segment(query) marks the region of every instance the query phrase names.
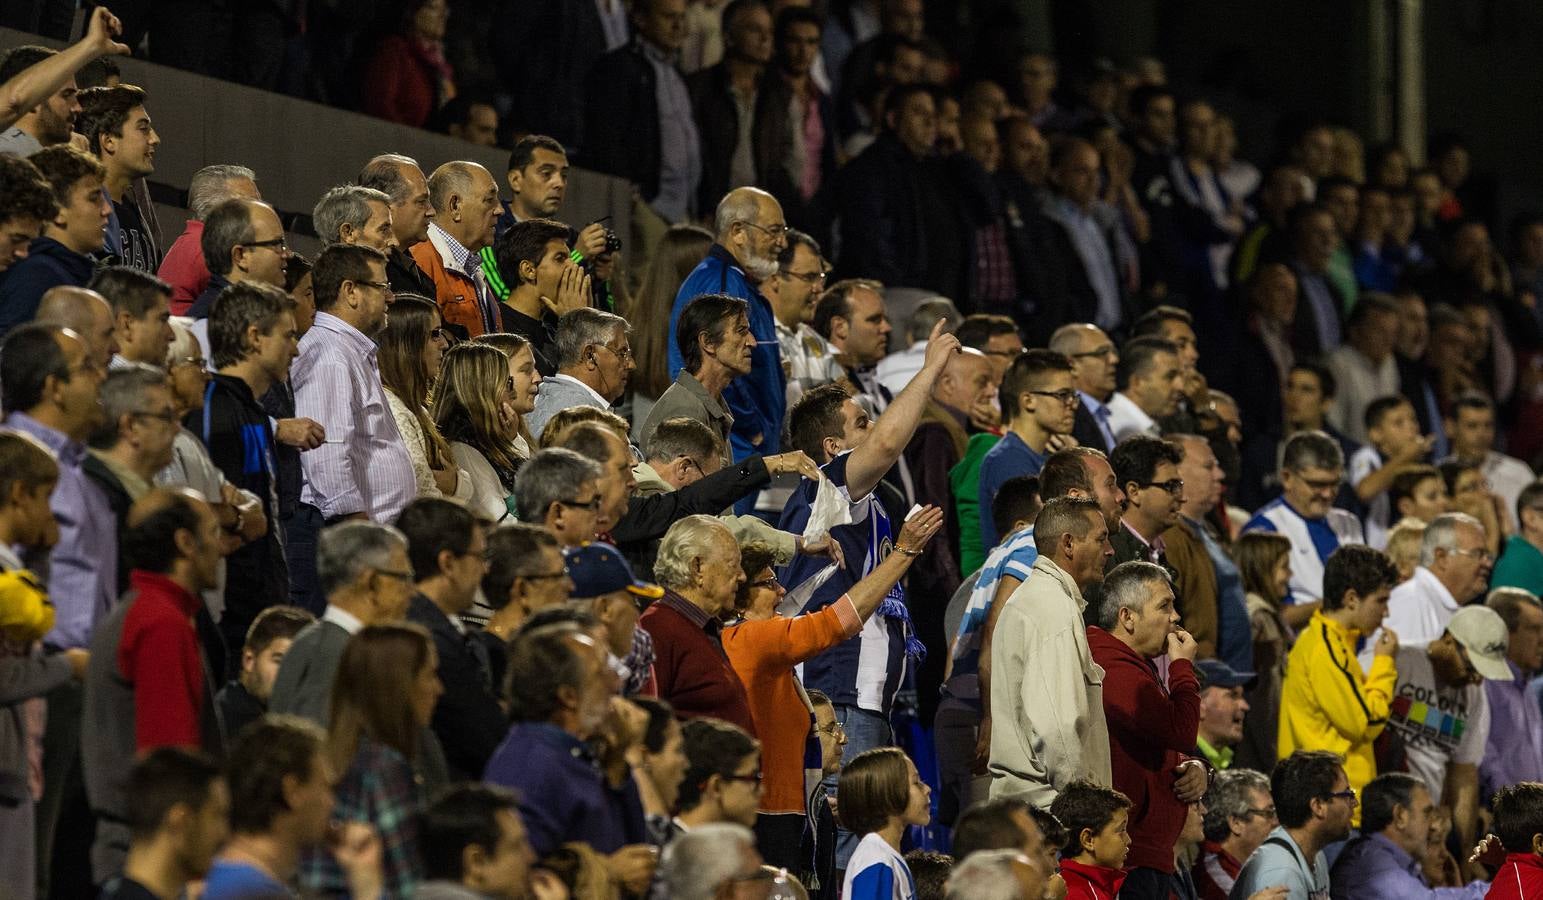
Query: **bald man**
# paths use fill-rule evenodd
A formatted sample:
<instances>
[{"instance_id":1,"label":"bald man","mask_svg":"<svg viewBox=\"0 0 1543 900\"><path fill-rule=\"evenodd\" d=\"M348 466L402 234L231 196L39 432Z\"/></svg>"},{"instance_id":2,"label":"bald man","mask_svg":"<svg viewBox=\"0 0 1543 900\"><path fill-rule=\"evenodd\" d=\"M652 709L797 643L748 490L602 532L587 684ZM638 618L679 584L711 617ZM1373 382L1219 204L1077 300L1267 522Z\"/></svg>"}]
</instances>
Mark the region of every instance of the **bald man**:
<instances>
[{"instance_id":1,"label":"bald man","mask_svg":"<svg viewBox=\"0 0 1543 900\"><path fill-rule=\"evenodd\" d=\"M84 343L89 361L105 373L118 349L114 316L109 301L97 291L82 287L62 285L50 289L42 296L34 322L69 329Z\"/></svg>"},{"instance_id":2,"label":"bald man","mask_svg":"<svg viewBox=\"0 0 1543 900\"><path fill-rule=\"evenodd\" d=\"M433 220L427 224L427 239L411 248L412 258L434 283L436 300L446 325L467 338L502 330L498 308L481 266L480 251L492 244L501 207L496 182L486 168L474 162L454 161L441 165L428 179L429 200L434 210Z\"/></svg>"}]
</instances>

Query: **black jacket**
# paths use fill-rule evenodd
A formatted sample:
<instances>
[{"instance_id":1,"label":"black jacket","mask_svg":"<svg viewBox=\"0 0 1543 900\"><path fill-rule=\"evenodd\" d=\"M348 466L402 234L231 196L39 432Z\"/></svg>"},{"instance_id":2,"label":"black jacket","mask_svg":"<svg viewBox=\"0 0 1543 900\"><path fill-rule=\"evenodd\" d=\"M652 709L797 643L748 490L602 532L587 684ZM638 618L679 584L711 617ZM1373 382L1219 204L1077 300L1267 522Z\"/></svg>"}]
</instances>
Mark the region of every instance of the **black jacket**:
<instances>
[{"instance_id":1,"label":"black jacket","mask_svg":"<svg viewBox=\"0 0 1543 900\"><path fill-rule=\"evenodd\" d=\"M59 285L85 286L92 277L95 265L91 257L77 253L52 238L40 237L30 243L27 256L0 275L0 336L34 319L43 294L48 290Z\"/></svg>"},{"instance_id":2,"label":"black jacket","mask_svg":"<svg viewBox=\"0 0 1543 900\"><path fill-rule=\"evenodd\" d=\"M211 274L211 277L205 288L195 299L188 311L188 316L196 320L207 318L215 298L227 287L232 284L225 275Z\"/></svg>"},{"instance_id":3,"label":"black jacket","mask_svg":"<svg viewBox=\"0 0 1543 900\"><path fill-rule=\"evenodd\" d=\"M703 170L698 189L698 209L714 209L719 201L731 188L731 165L739 139L739 116L726 61L692 74L686 81L701 145ZM769 149L760 132L765 120L764 112L768 99L763 87L756 92L751 126L752 156L756 185L763 183L763 166Z\"/></svg>"},{"instance_id":4,"label":"black jacket","mask_svg":"<svg viewBox=\"0 0 1543 900\"><path fill-rule=\"evenodd\" d=\"M893 134L885 133L842 170L838 184L838 203L843 250L837 266L843 277L873 278L891 287L923 288L959 296L950 286L960 284L964 257L957 240L958 222L939 161L914 157Z\"/></svg>"},{"instance_id":5,"label":"black jacket","mask_svg":"<svg viewBox=\"0 0 1543 900\"><path fill-rule=\"evenodd\" d=\"M436 296L436 287L431 277L420 268L410 254L400 248L392 250L388 255L386 269L386 277L394 293L399 295L405 293L416 293L434 302Z\"/></svg>"},{"instance_id":6,"label":"black jacket","mask_svg":"<svg viewBox=\"0 0 1543 900\"><path fill-rule=\"evenodd\" d=\"M585 146L584 129L587 105L599 106L599 114L628 109L616 103L617 97L610 86L598 94L584 90L585 76L606 50L606 38L594 3L569 0L507 0L501 2L488 38L493 58L508 95L514 100L508 119L517 131L549 135L571 149ZM628 85L618 85L616 90L631 90Z\"/></svg>"},{"instance_id":7,"label":"black jacket","mask_svg":"<svg viewBox=\"0 0 1543 900\"><path fill-rule=\"evenodd\" d=\"M662 151L655 73L640 42L636 38L624 46L599 57L585 78L583 96L598 99L585 107L582 153L576 161L588 168L627 179L637 185L645 202L658 196ZM544 72L538 81L547 84L552 74ZM521 46L531 42L527 39L520 42Z\"/></svg>"},{"instance_id":8,"label":"black jacket","mask_svg":"<svg viewBox=\"0 0 1543 900\"><path fill-rule=\"evenodd\" d=\"M813 195L806 201L789 165L795 141L803 141L802 123L793 121L790 111L792 87L773 67L763 77L757 108L757 121L755 126L758 184L779 200L788 224L812 235L824 245L829 246L830 221L834 213L834 186L837 172L836 123L832 103L828 95L822 93L817 96L817 113L823 126L824 138L819 154L821 180ZM700 208L713 209L713 204Z\"/></svg>"},{"instance_id":9,"label":"black jacket","mask_svg":"<svg viewBox=\"0 0 1543 900\"><path fill-rule=\"evenodd\" d=\"M629 499L628 510L612 530L612 536L619 549L646 572L652 572L652 561L658 541L675 521L693 514L718 515L742 498L770 484L770 476L761 455L753 455L679 490Z\"/></svg>"},{"instance_id":10,"label":"black jacket","mask_svg":"<svg viewBox=\"0 0 1543 900\"><path fill-rule=\"evenodd\" d=\"M1079 403L1075 412L1072 435L1079 445L1099 450L1107 454L1112 452L1113 447L1107 443L1091 411L1084 405Z\"/></svg>"},{"instance_id":11,"label":"black jacket","mask_svg":"<svg viewBox=\"0 0 1543 900\"><path fill-rule=\"evenodd\" d=\"M453 778L477 780L509 728L509 720L497 701L489 665L478 657L488 652L474 633L462 633L437 606L424 595L418 593L410 600L408 620L426 628L433 638L438 658L438 675L445 689L433 711L432 728L444 750Z\"/></svg>"}]
</instances>

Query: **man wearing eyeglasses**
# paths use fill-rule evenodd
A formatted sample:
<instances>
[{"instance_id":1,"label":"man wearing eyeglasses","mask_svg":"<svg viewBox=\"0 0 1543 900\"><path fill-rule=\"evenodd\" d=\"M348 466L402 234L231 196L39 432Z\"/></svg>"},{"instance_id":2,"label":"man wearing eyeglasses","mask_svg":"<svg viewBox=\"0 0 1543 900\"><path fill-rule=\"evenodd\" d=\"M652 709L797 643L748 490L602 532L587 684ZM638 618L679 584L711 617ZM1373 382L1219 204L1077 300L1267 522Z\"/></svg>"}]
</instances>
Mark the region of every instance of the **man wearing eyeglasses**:
<instances>
[{"instance_id":1,"label":"man wearing eyeglasses","mask_svg":"<svg viewBox=\"0 0 1543 900\"><path fill-rule=\"evenodd\" d=\"M1111 452L1116 442L1109 423L1111 413L1107 406L1116 389L1116 370L1120 357L1116 345L1100 328L1087 323L1073 323L1061 327L1052 334L1048 345L1050 349L1066 355L1072 361L1074 386L1079 395L1080 403L1075 415L1072 434L1080 445L1094 448L1106 453Z\"/></svg>"},{"instance_id":2,"label":"man wearing eyeglasses","mask_svg":"<svg viewBox=\"0 0 1543 900\"><path fill-rule=\"evenodd\" d=\"M1115 551L1108 568L1130 560L1141 560L1167 565L1164 532L1177 521L1184 494L1184 483L1177 471L1183 457L1181 449L1169 441L1138 434L1119 443L1109 460L1120 486L1127 499L1121 519L1121 528L1110 536Z\"/></svg>"},{"instance_id":3,"label":"man wearing eyeglasses","mask_svg":"<svg viewBox=\"0 0 1543 900\"><path fill-rule=\"evenodd\" d=\"M1386 626L1394 629L1404 641L1421 643L1437 639L1460 608L1481 597L1487 589L1494 558L1487 548L1484 528L1479 521L1463 513L1448 513L1436 517L1427 527L1422 539L1420 561L1412 578L1395 588L1390 599Z\"/></svg>"},{"instance_id":4,"label":"man wearing eyeglasses","mask_svg":"<svg viewBox=\"0 0 1543 900\"><path fill-rule=\"evenodd\" d=\"M999 395L1006 432L1001 440L986 453L981 465L978 490L980 534L983 551L996 546L999 540L994 518L994 501L997 491L1009 478L1026 475L1038 475L1050 453L1056 450L1050 444L1056 437L1070 434L1079 402L1073 383L1073 364L1063 355L1052 350L1034 349L1019 355L1012 363L1002 381Z\"/></svg>"},{"instance_id":5,"label":"man wearing eyeglasses","mask_svg":"<svg viewBox=\"0 0 1543 900\"><path fill-rule=\"evenodd\" d=\"M1353 789L1338 756L1325 751L1299 751L1281 760L1271 776L1271 792L1280 823L1245 862L1229 895L1233 898L1252 898L1262 890L1285 887L1283 900L1330 900L1329 872L1324 848L1350 835L1352 815L1357 811L1357 791Z\"/></svg>"},{"instance_id":6,"label":"man wearing eyeglasses","mask_svg":"<svg viewBox=\"0 0 1543 900\"><path fill-rule=\"evenodd\" d=\"M1203 822L1205 840L1191 874L1199 900L1226 900L1243 864L1278 824L1268 778L1260 772L1248 769L1232 769L1218 773L1205 797L1206 810Z\"/></svg>"},{"instance_id":7,"label":"man wearing eyeglasses","mask_svg":"<svg viewBox=\"0 0 1543 900\"><path fill-rule=\"evenodd\" d=\"M826 280L825 266L820 247L809 235L790 229L787 235L787 248L779 255L778 289L772 300L776 332L787 377L787 399L789 408L809 389L838 380L842 371L829 344L811 327L817 302Z\"/></svg>"},{"instance_id":8,"label":"man wearing eyeglasses","mask_svg":"<svg viewBox=\"0 0 1543 900\"><path fill-rule=\"evenodd\" d=\"M283 225L272 207L260 201L237 198L223 201L211 211L205 222L201 246L212 277L186 314L197 320L205 319L215 298L230 284L252 281L262 282L282 289L285 283L284 272L289 253Z\"/></svg>"},{"instance_id":9,"label":"man wearing eyeglasses","mask_svg":"<svg viewBox=\"0 0 1543 900\"><path fill-rule=\"evenodd\" d=\"M101 398L108 429L97 431L90 440L91 451L82 468L102 489L120 522L126 517L129 507L152 488L155 474L172 462L172 445L177 433L178 419L166 375L162 372L141 367L112 371L102 383Z\"/></svg>"}]
</instances>

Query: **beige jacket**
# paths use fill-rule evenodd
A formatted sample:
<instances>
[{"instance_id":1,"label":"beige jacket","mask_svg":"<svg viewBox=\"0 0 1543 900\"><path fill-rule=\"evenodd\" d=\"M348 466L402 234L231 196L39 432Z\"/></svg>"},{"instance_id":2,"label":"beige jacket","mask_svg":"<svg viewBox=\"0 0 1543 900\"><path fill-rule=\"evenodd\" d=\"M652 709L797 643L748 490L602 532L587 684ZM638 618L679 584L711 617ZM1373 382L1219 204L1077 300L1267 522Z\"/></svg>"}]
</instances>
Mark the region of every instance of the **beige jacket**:
<instances>
[{"instance_id":1,"label":"beige jacket","mask_svg":"<svg viewBox=\"0 0 1543 900\"><path fill-rule=\"evenodd\" d=\"M1070 782L1081 777L1106 786L1112 785L1110 746L1102 699L1103 669L1093 661L1086 637L1082 611L1086 604L1070 575L1043 555L1035 563L1029 578L1011 594L1001 612L992 642L991 691L990 796L1022 799L1045 809Z\"/></svg>"}]
</instances>

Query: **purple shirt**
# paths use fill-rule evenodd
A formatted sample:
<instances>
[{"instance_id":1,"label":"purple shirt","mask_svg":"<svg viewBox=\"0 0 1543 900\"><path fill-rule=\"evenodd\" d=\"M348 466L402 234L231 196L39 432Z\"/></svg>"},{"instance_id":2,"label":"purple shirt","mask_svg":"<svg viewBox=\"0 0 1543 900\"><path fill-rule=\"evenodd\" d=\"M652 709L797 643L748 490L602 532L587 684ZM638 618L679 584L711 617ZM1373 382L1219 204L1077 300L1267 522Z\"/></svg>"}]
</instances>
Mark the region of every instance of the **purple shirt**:
<instances>
[{"instance_id":1,"label":"purple shirt","mask_svg":"<svg viewBox=\"0 0 1543 900\"><path fill-rule=\"evenodd\" d=\"M1486 882L1476 881L1459 888L1430 888L1421 876L1419 863L1384 835L1379 833L1354 840L1347 845L1332 867L1330 897L1334 900L1482 900L1489 886Z\"/></svg>"},{"instance_id":2,"label":"purple shirt","mask_svg":"<svg viewBox=\"0 0 1543 900\"><path fill-rule=\"evenodd\" d=\"M87 451L83 444L21 412L12 412L5 419L6 426L36 438L56 454L60 478L49 502L59 527L59 540L50 553L45 574L49 597L55 608L55 626L45 637L45 643L62 649L87 648L94 624L116 602L118 545L117 522L106 496L81 469Z\"/></svg>"},{"instance_id":3,"label":"purple shirt","mask_svg":"<svg viewBox=\"0 0 1543 900\"><path fill-rule=\"evenodd\" d=\"M321 446L300 455L304 478L302 500L320 509L326 519L364 512L372 521L390 524L417 494L417 484L409 455L387 402L377 363L377 348L373 341L348 323L328 313L318 312L313 326L299 343L299 354L291 368L297 416L312 418L325 428L326 440Z\"/></svg>"},{"instance_id":4,"label":"purple shirt","mask_svg":"<svg viewBox=\"0 0 1543 900\"><path fill-rule=\"evenodd\" d=\"M1484 758L1480 766L1481 795L1488 797L1498 788L1526 781L1543 781L1543 712L1534 696L1529 697L1528 680L1517 666L1508 660L1507 664L1514 675L1511 681L1485 680L1485 688L1490 714L1490 729Z\"/></svg>"},{"instance_id":5,"label":"purple shirt","mask_svg":"<svg viewBox=\"0 0 1543 900\"><path fill-rule=\"evenodd\" d=\"M580 740L557 726L543 722L515 723L487 765L483 780L518 791L519 811L527 829L529 840L538 857L545 856L568 841L585 842L602 855L612 853L626 845L646 841L642 806L634 782L629 777L620 788L611 788L592 754Z\"/></svg>"}]
</instances>

